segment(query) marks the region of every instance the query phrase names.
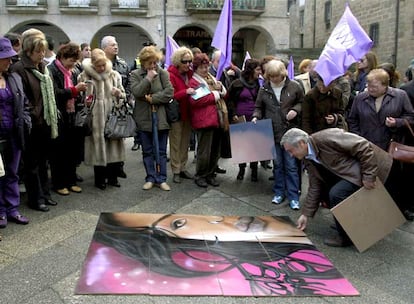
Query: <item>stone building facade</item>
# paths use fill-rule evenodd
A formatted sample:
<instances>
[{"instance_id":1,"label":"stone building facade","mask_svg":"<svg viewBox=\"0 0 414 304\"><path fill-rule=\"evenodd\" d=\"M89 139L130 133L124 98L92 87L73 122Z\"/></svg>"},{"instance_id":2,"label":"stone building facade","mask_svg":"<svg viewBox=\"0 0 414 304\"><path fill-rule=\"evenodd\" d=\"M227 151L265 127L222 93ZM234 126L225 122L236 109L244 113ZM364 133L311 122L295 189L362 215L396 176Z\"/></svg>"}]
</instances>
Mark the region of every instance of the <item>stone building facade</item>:
<instances>
[{"instance_id":1,"label":"stone building facade","mask_svg":"<svg viewBox=\"0 0 414 304\"><path fill-rule=\"evenodd\" d=\"M172 36L179 43L190 47L197 46L206 52L212 51L209 46L214 33L224 0L86 0L6 0L0 2L0 35L9 32L22 32L29 27L35 27L54 37L57 47L59 43L71 40L79 43L88 42L94 47L99 47L100 41L103 36L110 34L116 36L119 43L120 55L131 63L144 42L149 41L156 43L158 47L163 47L166 36ZM269 54L277 55L279 51L289 48L289 23L287 0L233 0L233 41L234 61L240 65L247 50L253 58Z\"/></svg>"},{"instance_id":2,"label":"stone building facade","mask_svg":"<svg viewBox=\"0 0 414 304\"><path fill-rule=\"evenodd\" d=\"M410 62L414 57L414 0L357 0L295 0L295 4L289 12L291 19L291 47L296 48L323 48L332 31L344 12L346 3L349 3L350 9L361 25L374 42L373 50L377 55L380 63L385 62L390 62L395 63L401 75L403 74Z\"/></svg>"}]
</instances>

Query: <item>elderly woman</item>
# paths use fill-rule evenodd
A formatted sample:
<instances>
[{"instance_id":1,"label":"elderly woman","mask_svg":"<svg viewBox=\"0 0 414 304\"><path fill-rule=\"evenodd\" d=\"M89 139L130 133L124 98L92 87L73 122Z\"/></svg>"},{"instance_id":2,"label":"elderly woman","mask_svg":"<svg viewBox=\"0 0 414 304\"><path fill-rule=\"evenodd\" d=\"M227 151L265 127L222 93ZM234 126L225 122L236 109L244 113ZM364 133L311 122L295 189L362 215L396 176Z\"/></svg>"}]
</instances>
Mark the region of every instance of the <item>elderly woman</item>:
<instances>
[{"instance_id":1,"label":"elderly woman","mask_svg":"<svg viewBox=\"0 0 414 304\"><path fill-rule=\"evenodd\" d=\"M86 96L91 97L86 99L87 105L91 107L91 101L93 106L92 112L93 116L92 125L92 135L85 138L85 164L94 166L94 176L95 186L102 190L106 189L106 184L116 187L120 187L117 177L118 173L119 163L125 161L125 154L124 139L107 139L104 135L104 130L106 121L114 106L121 106L125 99L125 91L122 85L122 79L120 74L112 69L112 63L101 49L94 49L91 54L91 58L84 59L83 64L84 71L78 76L78 82L89 82L88 86L86 90Z\"/></svg>"},{"instance_id":2,"label":"elderly woman","mask_svg":"<svg viewBox=\"0 0 414 304\"><path fill-rule=\"evenodd\" d=\"M0 36L0 156L3 160L4 164L4 176L0 176L0 228L6 228L8 220L21 224L29 224L29 219L19 213L20 199L18 169L22 151L25 141L25 133L31 126L31 122L28 107L28 101L25 95L20 93L24 91L21 79L16 73L9 73L8 69L11 63L12 57L17 54L13 49L10 41L6 38Z\"/></svg>"},{"instance_id":3,"label":"elderly woman","mask_svg":"<svg viewBox=\"0 0 414 304\"><path fill-rule=\"evenodd\" d=\"M273 173L275 182L273 188L274 196L271 203L281 204L287 195L291 209L296 210L300 209L299 199L300 181L297 162L280 144L280 140L284 133L290 128L297 126L301 114L303 98L303 91L299 84L295 81L290 81L287 76L287 72L284 62L277 60L273 60L267 63L264 76L266 80L264 85L260 89L256 101L255 109L252 121L254 122L258 119L271 119L273 128L276 152L277 157L274 161L274 168Z\"/></svg>"},{"instance_id":4,"label":"elderly woman","mask_svg":"<svg viewBox=\"0 0 414 304\"><path fill-rule=\"evenodd\" d=\"M205 88L206 94L194 94L190 96L191 112L191 126L196 130L198 144L197 149L197 158L195 183L200 187L207 187L209 184L213 186L219 186L219 182L215 178L215 172L220 155L222 138L224 130L228 130L228 125L227 108L225 108L225 103L223 99L227 92L224 86L209 73L209 57L204 53L195 56L193 62L194 75L188 84L193 88ZM219 114L223 116L219 120ZM218 112L221 107L221 113Z\"/></svg>"},{"instance_id":5,"label":"elderly woman","mask_svg":"<svg viewBox=\"0 0 414 304\"><path fill-rule=\"evenodd\" d=\"M55 201L51 199L48 177L48 168L47 164L50 154L50 149L53 139L58 136L58 117L53 88L53 84L48 71L43 61L47 47L47 41L44 34L40 31L36 29L29 29L22 33L22 41L21 60L12 65L11 71L15 72L21 76L23 84L24 92L29 101L29 106L32 123L32 129L29 137L26 143L26 149L23 156L24 168L24 178L27 194L29 206L36 210L45 212L49 211L48 205L58 205Z\"/></svg>"},{"instance_id":6,"label":"elderly woman","mask_svg":"<svg viewBox=\"0 0 414 304\"><path fill-rule=\"evenodd\" d=\"M367 76L367 91L358 94L355 99L348 118L348 122L350 131L364 137L381 148L387 151L390 142L393 138L398 141L402 141L402 136L407 129L403 119L408 119L412 124L412 118L414 114L413 108L407 94L403 90L395 88L389 86L389 75L384 69L373 69ZM395 161L386 185L391 195L407 219L414 220L413 206L410 206L410 201L406 199L405 189L401 186L400 164Z\"/></svg>"},{"instance_id":7,"label":"elderly woman","mask_svg":"<svg viewBox=\"0 0 414 304\"><path fill-rule=\"evenodd\" d=\"M180 183L182 178L188 179L192 179L192 175L186 170L186 165L188 158L188 153L191 134L191 130L189 108L189 96L194 93L194 89L189 87L189 80L191 79L193 72L191 68L191 64L193 57L192 51L186 47L179 47L173 54L171 59L172 63L168 68L171 83L174 89L174 98L180 103L180 120L176 122L171 122L170 139L170 161L173 174L173 182Z\"/></svg>"},{"instance_id":8,"label":"elderly woman","mask_svg":"<svg viewBox=\"0 0 414 304\"><path fill-rule=\"evenodd\" d=\"M160 68L158 63L161 58L161 52L154 46L147 46L142 49L138 55L141 64L140 68L133 71L130 78L131 90L135 98L134 116L140 135L142 143L142 150L143 160L146 172L145 183L142 189L149 190L155 185L159 186L161 190L168 191L171 189L167 182L167 146L168 134L170 127L167 121L165 106L173 98L173 88L170 81L168 72ZM156 134L152 131L156 128ZM158 151L154 148L158 145Z\"/></svg>"},{"instance_id":9,"label":"elderly woman","mask_svg":"<svg viewBox=\"0 0 414 304\"><path fill-rule=\"evenodd\" d=\"M79 193L83 190L76 184L76 171L78 150L80 149L78 140L79 134L78 130L74 127L75 117L75 106L76 100L81 92L86 90L86 83L83 82L77 83L76 73L71 73L80 57L80 48L78 44L71 42L61 46L56 55L56 59L47 66L49 70L54 83L54 87L56 103L61 115L61 119L59 127L59 136L54 140L52 149L53 149L51 164L51 174L53 187L56 192L61 195L67 195L71 192Z\"/></svg>"}]
</instances>

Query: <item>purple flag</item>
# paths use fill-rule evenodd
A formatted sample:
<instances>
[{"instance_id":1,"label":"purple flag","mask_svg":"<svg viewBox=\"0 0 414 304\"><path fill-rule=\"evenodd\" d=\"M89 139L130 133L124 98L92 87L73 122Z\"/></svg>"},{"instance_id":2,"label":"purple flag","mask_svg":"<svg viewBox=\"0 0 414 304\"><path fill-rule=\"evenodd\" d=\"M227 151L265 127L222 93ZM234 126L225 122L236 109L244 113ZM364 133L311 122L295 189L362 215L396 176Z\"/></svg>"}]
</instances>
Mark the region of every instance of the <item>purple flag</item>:
<instances>
[{"instance_id":1,"label":"purple flag","mask_svg":"<svg viewBox=\"0 0 414 304\"><path fill-rule=\"evenodd\" d=\"M243 70L244 70L246 61L249 59L251 59L251 57L248 51L246 51L245 57L243 62L242 69Z\"/></svg>"},{"instance_id":2,"label":"purple flag","mask_svg":"<svg viewBox=\"0 0 414 304\"><path fill-rule=\"evenodd\" d=\"M373 44L372 40L368 36L352 13L348 5L346 5L345 12L331 34L323 50L315 67L315 71L321 76L325 85L329 85L332 81L341 76L342 76L353 63L359 61L371 48Z\"/></svg>"},{"instance_id":3,"label":"purple flag","mask_svg":"<svg viewBox=\"0 0 414 304\"><path fill-rule=\"evenodd\" d=\"M171 63L171 57L174 52L180 47L172 37L168 35L167 38L166 45L165 64L165 68L166 70Z\"/></svg>"},{"instance_id":4,"label":"purple flag","mask_svg":"<svg viewBox=\"0 0 414 304\"><path fill-rule=\"evenodd\" d=\"M232 52L232 0L225 0L214 35L211 45L215 48L221 51L221 55L219 65L218 64L216 79L220 79L223 71L226 67L230 66L231 62Z\"/></svg>"},{"instance_id":5,"label":"purple flag","mask_svg":"<svg viewBox=\"0 0 414 304\"><path fill-rule=\"evenodd\" d=\"M294 79L294 63L293 58L291 55L290 58L287 69L288 71L288 76L290 80Z\"/></svg>"}]
</instances>

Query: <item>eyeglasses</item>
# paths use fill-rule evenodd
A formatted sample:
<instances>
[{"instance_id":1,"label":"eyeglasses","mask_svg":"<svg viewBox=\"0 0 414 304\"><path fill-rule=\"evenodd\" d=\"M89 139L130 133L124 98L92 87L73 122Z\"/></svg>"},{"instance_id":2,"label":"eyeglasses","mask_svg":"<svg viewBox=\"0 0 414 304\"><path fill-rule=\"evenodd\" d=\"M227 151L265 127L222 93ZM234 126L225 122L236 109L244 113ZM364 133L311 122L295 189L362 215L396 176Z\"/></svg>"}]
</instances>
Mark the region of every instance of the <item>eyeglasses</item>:
<instances>
[{"instance_id":1,"label":"eyeglasses","mask_svg":"<svg viewBox=\"0 0 414 304\"><path fill-rule=\"evenodd\" d=\"M192 63L192 60L181 60L181 63L184 64L188 64Z\"/></svg>"}]
</instances>

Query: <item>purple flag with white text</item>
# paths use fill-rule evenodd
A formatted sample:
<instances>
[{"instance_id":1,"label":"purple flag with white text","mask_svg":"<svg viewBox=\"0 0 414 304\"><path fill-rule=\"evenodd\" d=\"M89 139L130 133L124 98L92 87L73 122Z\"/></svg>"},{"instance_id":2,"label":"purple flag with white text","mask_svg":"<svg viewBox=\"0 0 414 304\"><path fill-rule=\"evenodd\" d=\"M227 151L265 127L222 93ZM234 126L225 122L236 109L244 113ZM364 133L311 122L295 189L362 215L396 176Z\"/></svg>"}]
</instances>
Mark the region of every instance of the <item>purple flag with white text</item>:
<instances>
[{"instance_id":1,"label":"purple flag with white text","mask_svg":"<svg viewBox=\"0 0 414 304\"><path fill-rule=\"evenodd\" d=\"M373 42L360 25L358 21L352 13L348 5L346 5L345 11L330 36L323 50L315 67L315 71L321 76L325 85L329 85L334 80L343 75L351 65L359 60L371 49Z\"/></svg>"},{"instance_id":2,"label":"purple flag with white text","mask_svg":"<svg viewBox=\"0 0 414 304\"><path fill-rule=\"evenodd\" d=\"M171 63L171 57L174 52L180 47L172 37L168 35L167 38L166 44L165 63L165 68L166 70Z\"/></svg>"},{"instance_id":3,"label":"purple flag with white text","mask_svg":"<svg viewBox=\"0 0 414 304\"><path fill-rule=\"evenodd\" d=\"M290 58L287 69L288 71L288 76L290 80L294 79L294 63L293 58L291 55Z\"/></svg>"},{"instance_id":4,"label":"purple flag with white text","mask_svg":"<svg viewBox=\"0 0 414 304\"><path fill-rule=\"evenodd\" d=\"M221 55L219 65L218 64L216 79L220 79L223 71L226 67L230 66L231 62L232 52L232 0L225 0L214 35L211 46L221 51Z\"/></svg>"}]
</instances>

